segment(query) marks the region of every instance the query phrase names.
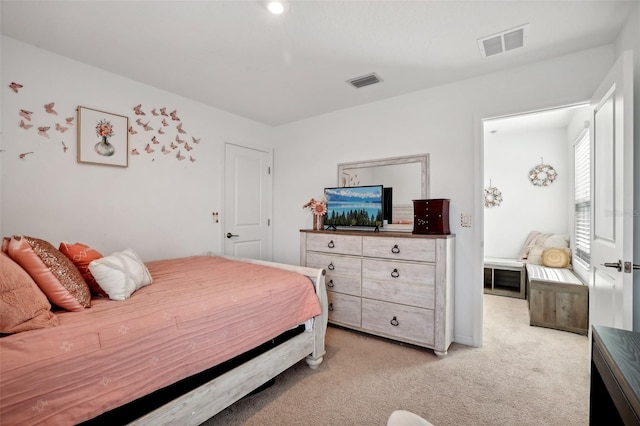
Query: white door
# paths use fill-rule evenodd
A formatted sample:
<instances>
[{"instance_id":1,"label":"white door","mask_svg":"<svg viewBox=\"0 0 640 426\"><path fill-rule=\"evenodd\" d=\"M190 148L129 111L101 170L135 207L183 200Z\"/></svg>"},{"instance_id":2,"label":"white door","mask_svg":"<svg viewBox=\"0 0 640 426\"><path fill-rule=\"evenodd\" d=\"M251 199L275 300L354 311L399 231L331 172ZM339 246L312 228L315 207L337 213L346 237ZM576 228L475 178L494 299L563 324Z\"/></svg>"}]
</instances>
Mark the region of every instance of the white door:
<instances>
[{"instance_id":1,"label":"white door","mask_svg":"<svg viewBox=\"0 0 640 426\"><path fill-rule=\"evenodd\" d=\"M225 144L225 158L224 231L224 255L265 260L271 260L271 233L270 220L272 208L271 202L272 196L272 177L271 172L272 156L270 152L253 149L230 144Z\"/></svg>"},{"instance_id":2,"label":"white door","mask_svg":"<svg viewBox=\"0 0 640 426\"><path fill-rule=\"evenodd\" d=\"M590 306L590 325L602 325L617 328L631 330L633 318L633 278L632 274L633 246L633 96L633 69L631 52L625 52L617 61L597 90L592 100L591 140L592 146L592 216Z\"/></svg>"}]
</instances>

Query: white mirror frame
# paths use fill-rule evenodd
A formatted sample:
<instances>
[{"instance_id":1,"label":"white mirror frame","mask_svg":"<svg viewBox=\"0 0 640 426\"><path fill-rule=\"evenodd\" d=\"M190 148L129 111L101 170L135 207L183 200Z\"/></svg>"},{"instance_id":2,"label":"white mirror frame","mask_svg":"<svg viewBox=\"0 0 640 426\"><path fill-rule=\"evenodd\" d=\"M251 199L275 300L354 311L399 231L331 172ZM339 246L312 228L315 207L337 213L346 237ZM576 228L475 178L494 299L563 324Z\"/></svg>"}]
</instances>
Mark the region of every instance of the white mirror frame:
<instances>
[{"instance_id":1,"label":"white mirror frame","mask_svg":"<svg viewBox=\"0 0 640 426\"><path fill-rule=\"evenodd\" d=\"M338 164L337 177L338 186L344 186L342 180L344 173L348 170L368 168L381 166L400 165L411 163L420 163L421 167L421 192L415 199L429 199L429 154L421 154L419 155L405 156L363 161L344 163ZM386 230L410 231L413 229L413 225L390 224L386 228Z\"/></svg>"}]
</instances>

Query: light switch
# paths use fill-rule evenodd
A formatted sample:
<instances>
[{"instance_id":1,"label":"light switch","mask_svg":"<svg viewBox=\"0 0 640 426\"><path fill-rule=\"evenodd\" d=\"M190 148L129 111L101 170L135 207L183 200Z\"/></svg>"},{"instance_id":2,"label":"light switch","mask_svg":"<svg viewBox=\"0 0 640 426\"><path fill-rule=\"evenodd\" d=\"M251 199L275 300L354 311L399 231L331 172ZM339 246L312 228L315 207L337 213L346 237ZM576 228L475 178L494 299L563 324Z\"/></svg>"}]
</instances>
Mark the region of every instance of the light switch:
<instances>
[{"instance_id":1,"label":"light switch","mask_svg":"<svg viewBox=\"0 0 640 426\"><path fill-rule=\"evenodd\" d=\"M464 227L468 228L471 227L471 214L465 213L467 214L463 213L461 215L461 226Z\"/></svg>"}]
</instances>

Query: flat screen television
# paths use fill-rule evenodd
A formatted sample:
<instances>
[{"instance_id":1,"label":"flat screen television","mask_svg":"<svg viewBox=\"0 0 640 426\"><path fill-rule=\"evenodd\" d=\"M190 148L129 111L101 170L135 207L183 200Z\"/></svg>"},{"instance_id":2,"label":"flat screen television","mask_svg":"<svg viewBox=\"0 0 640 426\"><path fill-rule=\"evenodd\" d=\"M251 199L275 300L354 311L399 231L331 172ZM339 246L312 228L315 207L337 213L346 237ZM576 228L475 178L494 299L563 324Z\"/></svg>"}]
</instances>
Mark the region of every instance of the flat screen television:
<instances>
[{"instance_id":1,"label":"flat screen television","mask_svg":"<svg viewBox=\"0 0 640 426\"><path fill-rule=\"evenodd\" d=\"M327 212L324 223L330 227L347 226L372 227L381 227L383 223L384 211L384 198L382 185L374 185L370 186L361 186L329 188L324 188L324 194L327 204Z\"/></svg>"}]
</instances>

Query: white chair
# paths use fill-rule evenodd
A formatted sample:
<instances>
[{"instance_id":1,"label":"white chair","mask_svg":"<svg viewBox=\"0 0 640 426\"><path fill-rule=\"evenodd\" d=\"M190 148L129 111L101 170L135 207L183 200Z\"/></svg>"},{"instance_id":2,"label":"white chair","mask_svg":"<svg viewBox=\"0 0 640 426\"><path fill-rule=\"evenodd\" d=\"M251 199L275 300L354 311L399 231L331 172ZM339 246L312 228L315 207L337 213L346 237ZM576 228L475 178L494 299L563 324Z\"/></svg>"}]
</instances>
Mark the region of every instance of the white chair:
<instances>
[{"instance_id":1,"label":"white chair","mask_svg":"<svg viewBox=\"0 0 640 426\"><path fill-rule=\"evenodd\" d=\"M387 426L433 426L432 424L423 418L411 412L404 410L395 410L389 417L387 422Z\"/></svg>"}]
</instances>

